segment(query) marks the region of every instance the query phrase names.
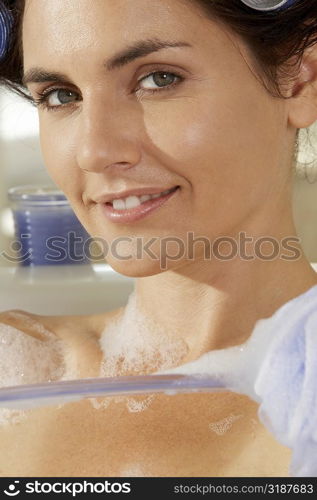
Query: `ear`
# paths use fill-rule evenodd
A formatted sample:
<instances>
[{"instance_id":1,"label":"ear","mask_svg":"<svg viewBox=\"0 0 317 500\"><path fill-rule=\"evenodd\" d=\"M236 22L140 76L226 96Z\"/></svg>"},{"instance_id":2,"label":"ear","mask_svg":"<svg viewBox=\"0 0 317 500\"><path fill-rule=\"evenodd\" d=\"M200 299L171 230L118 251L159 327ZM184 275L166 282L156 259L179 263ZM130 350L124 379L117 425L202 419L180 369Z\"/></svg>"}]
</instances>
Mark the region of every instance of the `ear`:
<instances>
[{"instance_id":1,"label":"ear","mask_svg":"<svg viewBox=\"0 0 317 500\"><path fill-rule=\"evenodd\" d=\"M315 45L306 50L301 63L298 75L292 89L291 96L288 100L289 108L289 123L296 128L306 128L312 125L317 119L317 43Z\"/></svg>"}]
</instances>

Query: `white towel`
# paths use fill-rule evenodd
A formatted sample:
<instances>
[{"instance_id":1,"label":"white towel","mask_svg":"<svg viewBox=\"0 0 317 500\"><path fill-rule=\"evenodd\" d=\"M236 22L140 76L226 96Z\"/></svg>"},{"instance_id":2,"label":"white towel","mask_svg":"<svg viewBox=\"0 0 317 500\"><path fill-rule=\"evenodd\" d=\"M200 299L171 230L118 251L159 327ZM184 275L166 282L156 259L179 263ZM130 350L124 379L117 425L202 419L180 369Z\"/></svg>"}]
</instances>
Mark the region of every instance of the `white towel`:
<instances>
[{"instance_id":1,"label":"white towel","mask_svg":"<svg viewBox=\"0 0 317 500\"><path fill-rule=\"evenodd\" d=\"M291 448L293 452L289 475L299 477L317 477L317 286L313 286L309 290L286 303L270 318L265 319L266 325L271 331L272 340L266 353L255 382L254 389L261 402L259 409L259 416L261 420L281 443Z\"/></svg>"}]
</instances>

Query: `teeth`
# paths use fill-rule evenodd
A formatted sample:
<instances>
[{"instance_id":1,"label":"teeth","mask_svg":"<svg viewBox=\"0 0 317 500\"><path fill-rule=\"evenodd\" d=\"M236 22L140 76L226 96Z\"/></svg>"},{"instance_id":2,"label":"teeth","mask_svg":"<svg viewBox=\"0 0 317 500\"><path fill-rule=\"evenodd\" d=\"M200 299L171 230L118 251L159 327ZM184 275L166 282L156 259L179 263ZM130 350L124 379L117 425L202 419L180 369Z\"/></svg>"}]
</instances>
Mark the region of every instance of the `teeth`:
<instances>
[{"instance_id":1,"label":"teeth","mask_svg":"<svg viewBox=\"0 0 317 500\"><path fill-rule=\"evenodd\" d=\"M151 195L143 195L139 197L137 196L130 196L124 199L116 199L112 202L114 210L123 210L130 209L134 208L147 201L151 199L155 199L168 194L175 188L170 189L163 192Z\"/></svg>"},{"instance_id":2,"label":"teeth","mask_svg":"<svg viewBox=\"0 0 317 500\"><path fill-rule=\"evenodd\" d=\"M150 198L151 200L151 195L144 195L140 197L141 203L148 201ZM160 196L159 194L156 196ZM153 195L152 197L154 197Z\"/></svg>"},{"instance_id":3,"label":"teeth","mask_svg":"<svg viewBox=\"0 0 317 500\"><path fill-rule=\"evenodd\" d=\"M128 196L130 197L126 198L125 203L127 209L131 209L136 207L140 205L141 203L140 198L136 196Z\"/></svg>"},{"instance_id":4,"label":"teeth","mask_svg":"<svg viewBox=\"0 0 317 500\"><path fill-rule=\"evenodd\" d=\"M115 199L117 200L113 200L113 208L116 210L122 210L126 208L125 201L121 199Z\"/></svg>"}]
</instances>

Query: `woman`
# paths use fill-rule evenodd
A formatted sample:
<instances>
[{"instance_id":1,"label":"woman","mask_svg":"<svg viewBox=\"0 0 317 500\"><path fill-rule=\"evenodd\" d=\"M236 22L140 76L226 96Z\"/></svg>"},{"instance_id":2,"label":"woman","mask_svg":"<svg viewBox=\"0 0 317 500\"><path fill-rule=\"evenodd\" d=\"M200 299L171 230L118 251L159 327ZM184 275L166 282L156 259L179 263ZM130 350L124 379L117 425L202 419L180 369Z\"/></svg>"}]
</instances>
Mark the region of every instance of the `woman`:
<instances>
[{"instance_id":1,"label":"woman","mask_svg":"<svg viewBox=\"0 0 317 500\"><path fill-rule=\"evenodd\" d=\"M317 48L317 6L315 0L301 0L282 12L256 12L239 0L93 0L47 0L40 4L34 0L15 2L16 33L1 67L2 81L12 87L25 88L26 97L38 105L42 153L50 176L64 192L88 233L115 246L106 259L117 272L138 278L134 298L127 307L108 314L85 317L48 317L16 312L3 313L1 322L40 340L39 324L45 327L52 347L52 333L68 347L67 364L77 368L77 377L147 373L192 361L208 351L239 345L249 338L257 319L270 317L278 308L317 284L316 275L305 257L297 238L292 213L293 156L298 130L310 126L317 118ZM109 402L86 402L34 411L18 425L11 422L3 428L1 468L3 475L84 476L287 476L291 450L277 442L257 418L257 404L243 395L225 393L166 396ZM119 329L123 317L126 327Z\"/></svg>"}]
</instances>

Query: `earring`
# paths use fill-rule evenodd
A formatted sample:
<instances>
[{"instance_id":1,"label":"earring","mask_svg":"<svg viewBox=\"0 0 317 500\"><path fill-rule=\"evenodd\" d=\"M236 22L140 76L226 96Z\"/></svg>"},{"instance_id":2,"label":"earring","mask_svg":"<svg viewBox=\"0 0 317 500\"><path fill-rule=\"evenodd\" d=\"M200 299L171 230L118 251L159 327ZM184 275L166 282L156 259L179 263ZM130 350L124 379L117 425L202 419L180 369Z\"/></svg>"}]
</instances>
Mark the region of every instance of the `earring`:
<instances>
[{"instance_id":1,"label":"earring","mask_svg":"<svg viewBox=\"0 0 317 500\"><path fill-rule=\"evenodd\" d=\"M297 162L296 169L296 174L297 174L299 178L304 179L310 184L317 182L317 160L315 160L315 161L303 163L299 162Z\"/></svg>"},{"instance_id":2,"label":"earring","mask_svg":"<svg viewBox=\"0 0 317 500\"><path fill-rule=\"evenodd\" d=\"M298 129L296 137L294 153L294 160L295 174L301 179L305 179L310 184L317 182L317 156L316 145L315 145L317 137L317 122L308 129Z\"/></svg>"}]
</instances>

